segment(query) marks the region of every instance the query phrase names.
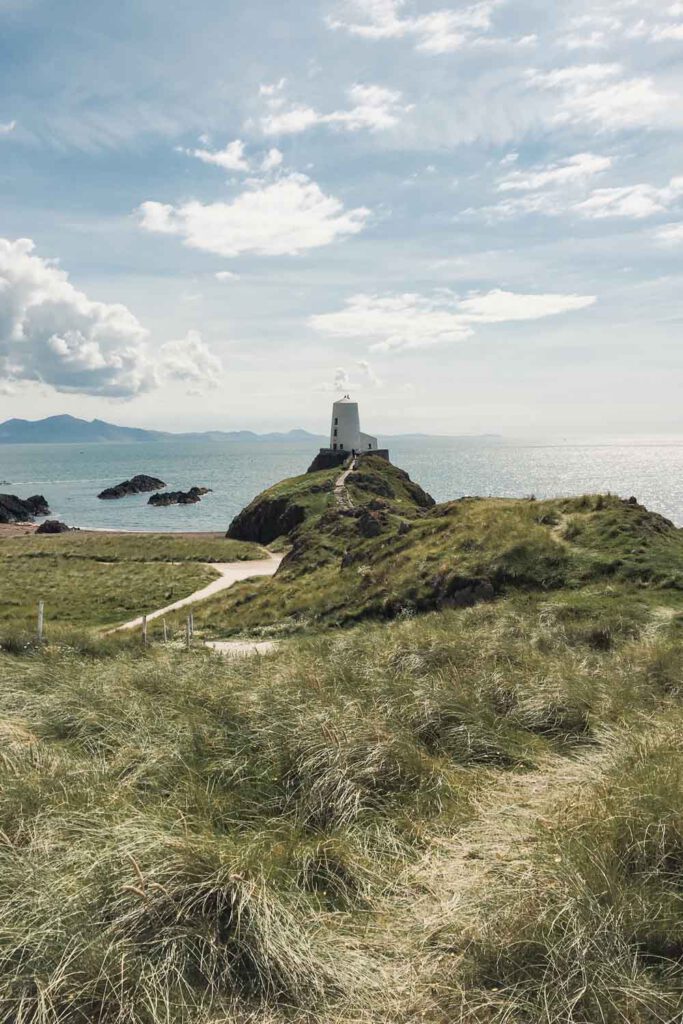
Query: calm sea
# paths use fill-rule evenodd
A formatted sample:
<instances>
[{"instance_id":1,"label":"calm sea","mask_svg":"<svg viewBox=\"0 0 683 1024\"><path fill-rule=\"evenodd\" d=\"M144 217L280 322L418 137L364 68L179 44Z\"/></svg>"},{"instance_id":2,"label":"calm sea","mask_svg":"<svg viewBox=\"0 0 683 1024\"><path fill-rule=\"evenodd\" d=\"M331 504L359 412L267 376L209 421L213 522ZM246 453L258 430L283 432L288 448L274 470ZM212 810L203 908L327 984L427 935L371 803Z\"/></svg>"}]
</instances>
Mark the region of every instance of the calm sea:
<instances>
[{"instance_id":1,"label":"calm sea","mask_svg":"<svg viewBox=\"0 0 683 1024\"><path fill-rule=\"evenodd\" d=\"M76 527L154 531L225 531L233 516L260 491L277 481L304 472L316 451L308 442L267 444L257 443L183 442L170 444L0 445L0 490L24 497L38 492L47 496L53 515ZM482 441L428 438L396 441L390 445L392 460L440 501L467 495L524 497L533 494L539 498L609 491L625 497L634 495L649 508L662 513L683 527L683 438L673 439L552 443ZM113 501L101 501L95 496L102 489L140 472L162 478L171 489L186 489L195 484L214 489L196 506L148 507L146 494Z\"/></svg>"}]
</instances>

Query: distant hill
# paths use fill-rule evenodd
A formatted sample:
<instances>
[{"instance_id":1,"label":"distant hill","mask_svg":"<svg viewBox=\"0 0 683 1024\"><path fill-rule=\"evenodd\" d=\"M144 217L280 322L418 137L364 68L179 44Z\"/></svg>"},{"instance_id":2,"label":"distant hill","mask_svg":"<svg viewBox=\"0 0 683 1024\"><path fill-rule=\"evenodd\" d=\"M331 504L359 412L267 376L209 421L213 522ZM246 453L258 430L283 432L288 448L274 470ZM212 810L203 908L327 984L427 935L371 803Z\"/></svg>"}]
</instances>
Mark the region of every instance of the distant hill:
<instances>
[{"instance_id":1,"label":"distant hill","mask_svg":"<svg viewBox=\"0 0 683 1024\"><path fill-rule=\"evenodd\" d=\"M275 442L302 440L321 443L324 438L301 429L295 429L288 432L276 432L261 434L246 430L176 433L120 426L97 419L87 421L68 415L57 415L34 421L14 418L0 424L0 444L44 443L60 444L71 443L158 442L162 443L180 440L197 440Z\"/></svg>"},{"instance_id":2,"label":"distant hill","mask_svg":"<svg viewBox=\"0 0 683 1024\"><path fill-rule=\"evenodd\" d=\"M178 433L121 426L97 419L89 421L66 415L57 415L34 421L16 418L10 419L0 425L0 444L68 444L137 442L171 442L181 440L200 440L238 442L261 442L272 443L298 441L304 441L323 446L327 441L327 435L318 435L302 429L295 429L285 432L273 432L260 434L249 430L192 432ZM434 435L420 434L404 434L391 437L384 435L384 441L428 438L437 439ZM461 441L501 440L500 435L486 435L458 437ZM453 441L453 437L439 436L440 441Z\"/></svg>"}]
</instances>

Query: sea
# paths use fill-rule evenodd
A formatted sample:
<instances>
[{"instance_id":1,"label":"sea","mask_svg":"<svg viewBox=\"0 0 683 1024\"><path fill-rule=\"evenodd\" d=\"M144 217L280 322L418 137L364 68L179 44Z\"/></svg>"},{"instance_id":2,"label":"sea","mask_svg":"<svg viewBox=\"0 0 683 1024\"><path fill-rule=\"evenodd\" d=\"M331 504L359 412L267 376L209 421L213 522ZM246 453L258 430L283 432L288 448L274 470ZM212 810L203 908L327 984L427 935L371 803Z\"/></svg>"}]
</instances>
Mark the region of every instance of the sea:
<instances>
[{"instance_id":1,"label":"sea","mask_svg":"<svg viewBox=\"0 0 683 1024\"><path fill-rule=\"evenodd\" d=\"M74 527L107 530L163 532L182 531L225 531L233 517L259 492L278 481L305 472L316 452L315 443L304 440L268 442L203 441L191 440L168 443L51 444L0 445L0 492L20 495L44 494L55 517ZM683 437L646 439L597 438L546 442L520 439L410 437L388 441L392 462L404 469L439 502L464 496L557 497L600 492L635 498L683 527ZM140 472L164 479L169 489L185 490L194 485L212 488L198 505L156 507L147 505L148 495L138 495L112 501L99 500L98 492Z\"/></svg>"}]
</instances>

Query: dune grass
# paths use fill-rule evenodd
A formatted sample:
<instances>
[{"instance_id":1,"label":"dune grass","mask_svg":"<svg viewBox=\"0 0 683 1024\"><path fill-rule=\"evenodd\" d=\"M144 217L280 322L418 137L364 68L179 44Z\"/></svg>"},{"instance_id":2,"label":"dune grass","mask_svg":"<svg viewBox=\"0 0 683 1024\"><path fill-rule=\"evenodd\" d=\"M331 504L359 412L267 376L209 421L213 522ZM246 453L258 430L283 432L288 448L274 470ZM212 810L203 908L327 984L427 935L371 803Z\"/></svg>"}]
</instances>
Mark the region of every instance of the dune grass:
<instances>
[{"instance_id":1,"label":"dune grass","mask_svg":"<svg viewBox=\"0 0 683 1024\"><path fill-rule=\"evenodd\" d=\"M607 603L599 639L583 631L586 595L573 607L566 591L357 627L341 633L299 638L268 657L229 661L198 649L144 648L129 638L100 640L65 630L44 648L0 635L0 860L0 1005L7 1020L70 1024L77 1021L285 1023L456 1021L528 1024L673 1023L681 1008L680 866L681 862L681 645L678 613L630 596L620 614ZM495 825L503 848L517 819L531 838L500 859L480 860L476 845ZM453 893L447 890L449 850L466 833L472 844ZM570 796L563 776L582 779Z\"/></svg>"},{"instance_id":2,"label":"dune grass","mask_svg":"<svg viewBox=\"0 0 683 1024\"><path fill-rule=\"evenodd\" d=\"M38 603L41 599L45 604L46 629L61 624L101 626L123 622L173 602L205 586L217 577L215 571L205 565L188 562L180 564L165 563L111 562L80 558L73 559L58 555L47 555L38 559L25 556L0 559L0 575L2 590L0 605L0 623L17 630L35 625Z\"/></svg>"},{"instance_id":3,"label":"dune grass","mask_svg":"<svg viewBox=\"0 0 683 1024\"><path fill-rule=\"evenodd\" d=\"M0 540L0 559L20 557L38 558L60 556L66 559L83 559L105 562L226 562L264 558L263 549L258 545L227 539L221 534L153 534L74 531L66 534L48 535L33 534Z\"/></svg>"}]
</instances>

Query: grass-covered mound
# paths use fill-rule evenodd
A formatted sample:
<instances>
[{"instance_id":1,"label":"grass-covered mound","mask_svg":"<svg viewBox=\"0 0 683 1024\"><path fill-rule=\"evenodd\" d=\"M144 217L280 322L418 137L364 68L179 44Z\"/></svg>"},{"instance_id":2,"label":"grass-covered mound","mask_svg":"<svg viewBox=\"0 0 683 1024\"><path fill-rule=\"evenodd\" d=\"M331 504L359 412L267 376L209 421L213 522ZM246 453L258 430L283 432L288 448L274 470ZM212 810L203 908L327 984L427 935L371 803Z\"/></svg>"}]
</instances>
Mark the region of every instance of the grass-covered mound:
<instances>
[{"instance_id":1,"label":"grass-covered mound","mask_svg":"<svg viewBox=\"0 0 683 1024\"><path fill-rule=\"evenodd\" d=\"M19 630L35 622L38 602L43 600L48 624L110 625L118 623L171 603L203 587L216 578L215 571L201 563L230 561L263 557L265 552L258 546L231 541L219 536L189 536L92 533L76 531L58 535L32 535L0 539L0 578L2 582L2 598L0 602L0 622Z\"/></svg>"},{"instance_id":2,"label":"grass-covered mound","mask_svg":"<svg viewBox=\"0 0 683 1024\"><path fill-rule=\"evenodd\" d=\"M683 595L683 530L634 502L607 495L538 501L532 500L466 498L437 506L399 470L377 457L365 457L346 483L351 507L342 507L328 488L335 473L315 473L279 485L287 494L304 487L311 501L299 522L287 532L291 548L274 580L244 583L197 609L196 624L216 635L269 626L288 629L294 626L341 625L371 617L382 618L452 606L466 606L513 592L540 593L566 588L667 589ZM268 505L270 491L256 501L243 514ZM310 492L317 477L324 478L322 491Z\"/></svg>"},{"instance_id":3,"label":"grass-covered mound","mask_svg":"<svg viewBox=\"0 0 683 1024\"><path fill-rule=\"evenodd\" d=\"M23 654L0 653L0 1004L4 1020L48 1024L92 1021L297 1024L479 1021L522 1024L673 1024L682 1007L680 893L683 745L681 618L675 607L634 595L614 609L608 597L594 599L593 616L611 636L608 645L581 633L586 599L565 590L360 627L320 638L301 638L269 657L227 661L205 652L143 647L136 641L64 635L46 647L5 645Z\"/></svg>"}]
</instances>

